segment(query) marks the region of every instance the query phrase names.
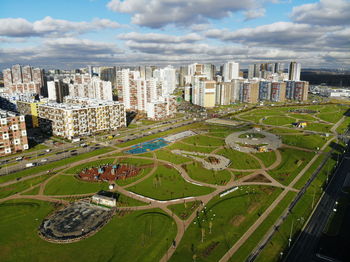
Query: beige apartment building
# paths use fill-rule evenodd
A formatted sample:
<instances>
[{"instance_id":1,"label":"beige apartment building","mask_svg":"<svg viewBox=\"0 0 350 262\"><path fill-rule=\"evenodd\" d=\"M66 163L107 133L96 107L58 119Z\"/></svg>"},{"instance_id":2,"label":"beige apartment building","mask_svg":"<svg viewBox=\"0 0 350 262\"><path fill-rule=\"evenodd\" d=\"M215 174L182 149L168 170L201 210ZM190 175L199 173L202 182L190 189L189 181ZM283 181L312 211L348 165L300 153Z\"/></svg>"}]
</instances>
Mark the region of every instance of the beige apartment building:
<instances>
[{"instance_id":1,"label":"beige apartment building","mask_svg":"<svg viewBox=\"0 0 350 262\"><path fill-rule=\"evenodd\" d=\"M10 154L23 151L29 148L25 122L24 116L8 111L0 110L0 156L4 156Z\"/></svg>"},{"instance_id":2,"label":"beige apartment building","mask_svg":"<svg viewBox=\"0 0 350 262\"><path fill-rule=\"evenodd\" d=\"M65 103L50 103L39 105L39 120L40 126L43 130L51 133L56 136L60 136L71 140L76 137L90 135L98 132L117 129L126 126L126 118L124 105L118 102L112 101L107 101L85 98L65 97Z\"/></svg>"}]
</instances>

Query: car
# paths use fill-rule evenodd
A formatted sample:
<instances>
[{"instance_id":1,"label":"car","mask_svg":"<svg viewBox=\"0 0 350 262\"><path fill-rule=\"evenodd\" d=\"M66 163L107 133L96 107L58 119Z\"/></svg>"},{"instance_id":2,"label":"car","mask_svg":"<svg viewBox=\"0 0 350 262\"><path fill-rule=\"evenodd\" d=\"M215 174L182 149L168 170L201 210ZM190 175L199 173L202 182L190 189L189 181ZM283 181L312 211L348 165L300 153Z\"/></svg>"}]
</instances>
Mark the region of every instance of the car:
<instances>
[{"instance_id":1,"label":"car","mask_svg":"<svg viewBox=\"0 0 350 262\"><path fill-rule=\"evenodd\" d=\"M42 162L47 162L49 160L45 158L40 160Z\"/></svg>"},{"instance_id":2,"label":"car","mask_svg":"<svg viewBox=\"0 0 350 262\"><path fill-rule=\"evenodd\" d=\"M16 161L20 161L24 158L22 157L18 157L17 156Z\"/></svg>"}]
</instances>

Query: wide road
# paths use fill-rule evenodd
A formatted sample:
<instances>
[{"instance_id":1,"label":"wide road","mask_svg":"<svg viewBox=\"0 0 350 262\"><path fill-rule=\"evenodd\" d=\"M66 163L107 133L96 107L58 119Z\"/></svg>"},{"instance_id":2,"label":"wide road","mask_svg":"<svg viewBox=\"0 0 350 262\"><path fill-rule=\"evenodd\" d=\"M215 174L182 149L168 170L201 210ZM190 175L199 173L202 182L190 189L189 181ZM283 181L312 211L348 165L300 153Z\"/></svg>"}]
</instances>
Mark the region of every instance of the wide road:
<instances>
[{"instance_id":1,"label":"wide road","mask_svg":"<svg viewBox=\"0 0 350 262\"><path fill-rule=\"evenodd\" d=\"M330 182L330 183L325 192L314 212L311 217L308 223L291 249L288 253L284 261L290 262L309 261L320 261L319 259L317 260L315 255L318 242L329 217L333 211L334 206L336 201L341 193L342 188L347 175L348 175L350 168L350 153L346 153L344 157Z\"/></svg>"}]
</instances>

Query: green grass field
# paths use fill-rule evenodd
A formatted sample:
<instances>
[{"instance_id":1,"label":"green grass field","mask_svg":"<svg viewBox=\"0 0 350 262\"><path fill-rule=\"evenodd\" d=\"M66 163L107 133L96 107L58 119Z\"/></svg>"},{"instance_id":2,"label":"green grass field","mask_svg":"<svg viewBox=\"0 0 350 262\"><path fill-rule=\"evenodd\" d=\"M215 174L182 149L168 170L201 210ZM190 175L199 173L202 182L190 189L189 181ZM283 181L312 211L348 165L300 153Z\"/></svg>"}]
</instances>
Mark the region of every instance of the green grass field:
<instances>
[{"instance_id":1,"label":"green grass field","mask_svg":"<svg viewBox=\"0 0 350 262\"><path fill-rule=\"evenodd\" d=\"M203 167L200 163L196 162L195 163L186 165L184 167L189 176L194 180L210 184L221 185L223 185L227 183L231 178L231 176L230 172L226 170L218 171L209 170Z\"/></svg>"},{"instance_id":2,"label":"green grass field","mask_svg":"<svg viewBox=\"0 0 350 262\"><path fill-rule=\"evenodd\" d=\"M22 191L38 184L44 181L50 177L47 175L43 175L37 177L26 180L0 188L0 198L4 198L14 194L18 193Z\"/></svg>"},{"instance_id":3,"label":"green grass field","mask_svg":"<svg viewBox=\"0 0 350 262\"><path fill-rule=\"evenodd\" d=\"M124 180L117 180L114 182L120 186L126 186L142 178L148 174L150 173L150 171L154 168L149 167L145 167L147 168L142 168L142 169L138 175L133 177L130 177Z\"/></svg>"},{"instance_id":4,"label":"green grass field","mask_svg":"<svg viewBox=\"0 0 350 262\"><path fill-rule=\"evenodd\" d=\"M273 151L269 152L259 153L256 153L253 155L257 157L264 163L265 167L268 167L272 165L276 160L276 153Z\"/></svg>"},{"instance_id":5,"label":"green grass field","mask_svg":"<svg viewBox=\"0 0 350 262\"><path fill-rule=\"evenodd\" d=\"M294 192L288 192L287 194L263 222L254 232L249 238L249 241L247 241L235 252L234 256L231 257L230 262L245 262L248 257L253 250L259 243L264 236L272 226L273 224L288 206L297 194Z\"/></svg>"},{"instance_id":6,"label":"green grass field","mask_svg":"<svg viewBox=\"0 0 350 262\"><path fill-rule=\"evenodd\" d=\"M296 122L296 119L294 118L289 117L285 116L275 116L273 117L269 117L265 120L263 120L263 123L269 125L283 126L284 125L290 125L295 122Z\"/></svg>"},{"instance_id":7,"label":"green grass field","mask_svg":"<svg viewBox=\"0 0 350 262\"><path fill-rule=\"evenodd\" d=\"M312 210L313 205L315 205L320 197L322 193L321 187L326 180L328 175L328 167L333 167L335 163L333 159L328 161L325 167L321 171L303 196L293 209L292 214L287 217L287 218L280 227L278 233L276 233L257 258L256 261L263 262L280 261L280 252L287 248L288 244L288 239L291 229L291 225L293 222L293 230L292 234L293 236L293 241L295 238L294 234L298 232L306 221Z\"/></svg>"},{"instance_id":8,"label":"green grass field","mask_svg":"<svg viewBox=\"0 0 350 262\"><path fill-rule=\"evenodd\" d=\"M255 186L257 187L241 187L242 190L238 190L222 198L218 197L214 197L206 206L206 212L200 212L194 222L190 225L178 247L170 261L190 261L196 254L196 261L218 261L221 257L240 237L258 217L273 201L280 193L282 189L267 187Z\"/></svg>"},{"instance_id":9,"label":"green grass field","mask_svg":"<svg viewBox=\"0 0 350 262\"><path fill-rule=\"evenodd\" d=\"M180 218L183 220L186 220L197 208L200 204L200 201L194 201L190 202L186 202L179 204L169 205L168 208L175 214Z\"/></svg>"},{"instance_id":10,"label":"green grass field","mask_svg":"<svg viewBox=\"0 0 350 262\"><path fill-rule=\"evenodd\" d=\"M160 200L165 200L188 197L191 196L206 195L214 190L211 188L199 186L186 182L180 175L177 170L170 167L163 166L159 166L154 174L153 174L145 180L133 186L127 188L128 190L136 193L141 195Z\"/></svg>"},{"instance_id":11,"label":"green grass field","mask_svg":"<svg viewBox=\"0 0 350 262\"><path fill-rule=\"evenodd\" d=\"M210 137L202 135L196 135L198 136L194 136L186 138L182 140L183 142L191 144L195 146L221 146L225 144L225 143L224 139Z\"/></svg>"},{"instance_id":12,"label":"green grass field","mask_svg":"<svg viewBox=\"0 0 350 262\"><path fill-rule=\"evenodd\" d=\"M72 175L58 175L58 176L49 181L45 188L44 193L46 195L71 195L91 193L95 193L101 190L108 190L108 183L104 182L87 182L79 180Z\"/></svg>"},{"instance_id":13,"label":"green grass field","mask_svg":"<svg viewBox=\"0 0 350 262\"><path fill-rule=\"evenodd\" d=\"M281 164L274 169L267 172L275 179L284 185L288 185L294 178L305 166L312 158L314 155L314 153L308 152L287 148L281 148L280 151L282 155L282 160Z\"/></svg>"},{"instance_id":14,"label":"green grass field","mask_svg":"<svg viewBox=\"0 0 350 262\"><path fill-rule=\"evenodd\" d=\"M256 169L260 168L260 165L258 161L248 154L231 149L229 149L225 148L225 149L220 150L216 153L226 157L231 160L231 164L230 167L236 169L243 169L241 170L250 169Z\"/></svg>"},{"instance_id":15,"label":"green grass field","mask_svg":"<svg viewBox=\"0 0 350 262\"><path fill-rule=\"evenodd\" d=\"M157 209L146 211L137 211L126 214L123 216L114 216L112 220L96 234L82 241L69 244L55 244L44 241L37 235L37 230L43 218L47 216L53 209L52 203L30 200L17 200L0 204L0 219L2 222L0 226L0 230L1 261L11 262L18 261L38 262L39 261L50 261L54 262L71 261L143 261L148 262L159 261L175 236L176 232L176 226L168 215Z\"/></svg>"},{"instance_id":16,"label":"green grass field","mask_svg":"<svg viewBox=\"0 0 350 262\"><path fill-rule=\"evenodd\" d=\"M316 150L317 148L321 148L326 142L329 138L318 135L312 135L306 134L308 135L280 135L282 139L282 143L288 145L295 146L308 149Z\"/></svg>"},{"instance_id":17,"label":"green grass field","mask_svg":"<svg viewBox=\"0 0 350 262\"><path fill-rule=\"evenodd\" d=\"M180 142L176 143L175 143L167 147L168 150L172 150L177 149L188 151L207 153L211 153L212 151L216 149L217 148L213 146L211 147L206 147L196 146L188 144L183 144Z\"/></svg>"},{"instance_id":18,"label":"green grass field","mask_svg":"<svg viewBox=\"0 0 350 262\"><path fill-rule=\"evenodd\" d=\"M155 151L155 152L157 159L159 159L163 160L168 161L175 164L181 164L192 160L189 158L188 158L174 154L167 150L163 149Z\"/></svg>"}]
</instances>

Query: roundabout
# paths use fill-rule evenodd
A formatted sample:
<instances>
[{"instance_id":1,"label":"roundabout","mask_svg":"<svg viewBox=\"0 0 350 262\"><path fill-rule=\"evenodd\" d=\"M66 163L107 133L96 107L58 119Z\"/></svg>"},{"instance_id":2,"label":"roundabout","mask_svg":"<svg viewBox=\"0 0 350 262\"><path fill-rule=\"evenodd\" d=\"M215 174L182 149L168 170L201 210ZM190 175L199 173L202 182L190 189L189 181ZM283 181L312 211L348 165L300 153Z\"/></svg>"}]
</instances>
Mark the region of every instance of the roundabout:
<instances>
[{"instance_id":1,"label":"roundabout","mask_svg":"<svg viewBox=\"0 0 350 262\"><path fill-rule=\"evenodd\" d=\"M281 139L276 135L268 132L255 129L245 131L237 132L233 133L226 137L225 142L230 148L242 152L249 153L264 152L278 149L282 144Z\"/></svg>"}]
</instances>

